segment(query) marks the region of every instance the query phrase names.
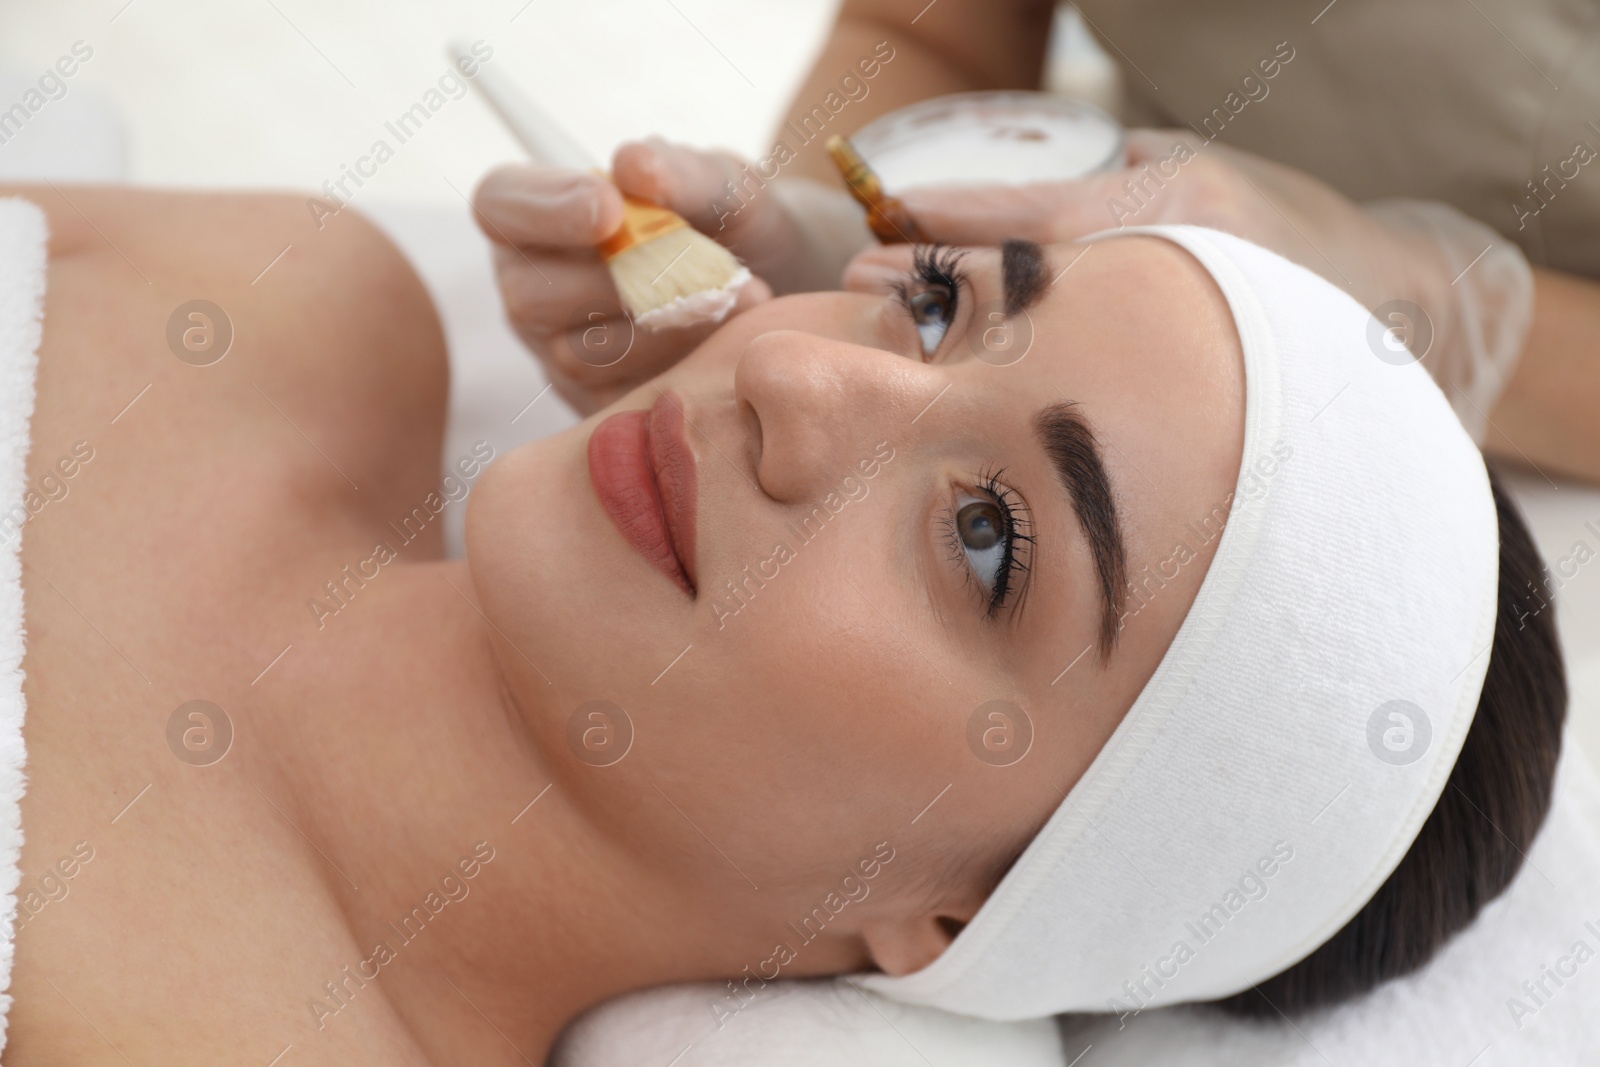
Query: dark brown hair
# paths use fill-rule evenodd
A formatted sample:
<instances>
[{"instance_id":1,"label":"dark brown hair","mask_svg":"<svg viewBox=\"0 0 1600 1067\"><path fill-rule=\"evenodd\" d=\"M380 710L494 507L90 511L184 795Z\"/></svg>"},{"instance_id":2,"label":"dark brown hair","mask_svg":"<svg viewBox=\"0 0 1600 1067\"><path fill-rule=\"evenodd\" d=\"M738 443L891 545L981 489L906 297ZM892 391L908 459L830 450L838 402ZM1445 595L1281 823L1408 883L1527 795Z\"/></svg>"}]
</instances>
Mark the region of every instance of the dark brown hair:
<instances>
[{"instance_id":1,"label":"dark brown hair","mask_svg":"<svg viewBox=\"0 0 1600 1067\"><path fill-rule=\"evenodd\" d=\"M1498 514L1499 546L1498 610L1487 671L1474 720L1442 794L1408 852L1370 901L1333 937L1297 964L1245 991L1213 1003L1234 1015L1275 1017L1336 1004L1420 967L1512 882L1548 811L1567 704L1566 679L1543 562L1519 511L1491 469L1490 484Z\"/></svg>"}]
</instances>

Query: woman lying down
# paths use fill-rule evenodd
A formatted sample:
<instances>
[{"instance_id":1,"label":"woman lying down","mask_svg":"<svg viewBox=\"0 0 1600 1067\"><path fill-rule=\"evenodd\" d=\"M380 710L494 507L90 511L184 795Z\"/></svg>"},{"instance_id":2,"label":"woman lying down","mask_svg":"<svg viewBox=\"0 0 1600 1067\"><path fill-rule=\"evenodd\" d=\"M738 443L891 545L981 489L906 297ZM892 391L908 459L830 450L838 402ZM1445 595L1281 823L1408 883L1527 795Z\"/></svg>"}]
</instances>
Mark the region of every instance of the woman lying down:
<instances>
[{"instance_id":1,"label":"woman lying down","mask_svg":"<svg viewBox=\"0 0 1600 1067\"><path fill-rule=\"evenodd\" d=\"M21 188L49 216L50 259L29 485L85 441L94 458L25 528L29 789L7 1064L84 1063L538 1064L565 1023L601 1000L651 984L851 974L888 996L1001 1020L1195 1002L1276 1018L1355 997L1426 962L1509 884L1546 813L1564 713L1564 675L1529 533L1423 368L1374 358L1365 311L1328 283L1238 238L1182 226L1104 236L1089 246L923 249L892 297L838 291L776 299L735 318L677 366L573 428L495 459L469 496L466 560L444 560L438 524L401 523L437 496L448 373L440 330L421 285L392 248L350 212L318 233L296 199ZM232 349L204 367L175 358L166 333L175 308L203 297L229 316ZM983 340L996 308L1032 345L998 359ZM70 889L35 911L26 901L44 877Z\"/></svg>"}]
</instances>

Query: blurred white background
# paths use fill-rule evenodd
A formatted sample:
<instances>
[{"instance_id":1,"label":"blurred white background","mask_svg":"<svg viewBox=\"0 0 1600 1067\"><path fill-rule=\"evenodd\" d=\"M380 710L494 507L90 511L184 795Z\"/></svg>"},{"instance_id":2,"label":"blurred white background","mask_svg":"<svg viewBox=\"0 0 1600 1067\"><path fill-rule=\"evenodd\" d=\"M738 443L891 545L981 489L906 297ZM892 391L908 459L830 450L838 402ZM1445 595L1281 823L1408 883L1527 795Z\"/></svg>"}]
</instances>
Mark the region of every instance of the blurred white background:
<instances>
[{"instance_id":1,"label":"blurred white background","mask_svg":"<svg viewBox=\"0 0 1600 1067\"><path fill-rule=\"evenodd\" d=\"M69 82L66 99L102 92L127 129L127 178L141 184L318 188L385 135L383 125L417 102L448 68L445 42L458 37L492 46L492 64L511 74L601 159L620 141L649 133L761 155L786 98L820 46L836 5L828 0L660 0L583 3L525 0L74 0L0 5L0 64L17 88L0 99L4 108L77 40L93 48L93 56ZM447 202L469 193L485 169L521 154L478 99L449 100L357 197ZM26 129L0 155L22 148L32 130Z\"/></svg>"}]
</instances>

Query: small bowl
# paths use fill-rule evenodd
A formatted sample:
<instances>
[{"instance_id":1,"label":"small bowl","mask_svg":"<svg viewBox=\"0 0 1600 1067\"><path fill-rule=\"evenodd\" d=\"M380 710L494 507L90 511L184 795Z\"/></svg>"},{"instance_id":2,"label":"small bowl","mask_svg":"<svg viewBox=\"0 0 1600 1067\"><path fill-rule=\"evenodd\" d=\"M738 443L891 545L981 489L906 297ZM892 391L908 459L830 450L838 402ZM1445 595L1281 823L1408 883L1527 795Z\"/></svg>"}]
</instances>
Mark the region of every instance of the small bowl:
<instances>
[{"instance_id":1,"label":"small bowl","mask_svg":"<svg viewBox=\"0 0 1600 1067\"><path fill-rule=\"evenodd\" d=\"M1122 167L1125 160L1125 136L1121 124L1093 105L1047 93L1014 91L960 93L926 100L880 117L850 137L852 143L890 192L921 186L978 185L1017 185L1077 178Z\"/></svg>"}]
</instances>

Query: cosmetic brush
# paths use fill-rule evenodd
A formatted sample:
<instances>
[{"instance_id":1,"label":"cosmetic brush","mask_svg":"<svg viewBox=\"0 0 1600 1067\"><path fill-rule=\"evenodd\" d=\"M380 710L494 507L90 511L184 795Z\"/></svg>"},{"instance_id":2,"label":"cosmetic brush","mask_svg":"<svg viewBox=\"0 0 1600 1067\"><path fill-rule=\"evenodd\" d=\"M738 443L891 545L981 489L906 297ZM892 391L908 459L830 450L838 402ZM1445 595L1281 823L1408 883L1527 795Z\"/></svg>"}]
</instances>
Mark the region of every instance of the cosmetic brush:
<instances>
[{"instance_id":1,"label":"cosmetic brush","mask_svg":"<svg viewBox=\"0 0 1600 1067\"><path fill-rule=\"evenodd\" d=\"M735 304L740 289L752 276L731 252L691 227L681 215L651 202L624 194L624 219L621 227L598 246L624 305L636 323L651 331L724 320ZM496 115L536 162L605 174L579 146L498 69L482 66L472 79ZM462 44L451 44L452 58L459 60L468 54Z\"/></svg>"},{"instance_id":2,"label":"cosmetic brush","mask_svg":"<svg viewBox=\"0 0 1600 1067\"><path fill-rule=\"evenodd\" d=\"M853 197L867 210L869 227L883 244L910 243L928 243L928 238L920 229L901 200L885 193L881 180L847 138L841 135L833 135L826 144L827 150Z\"/></svg>"}]
</instances>

